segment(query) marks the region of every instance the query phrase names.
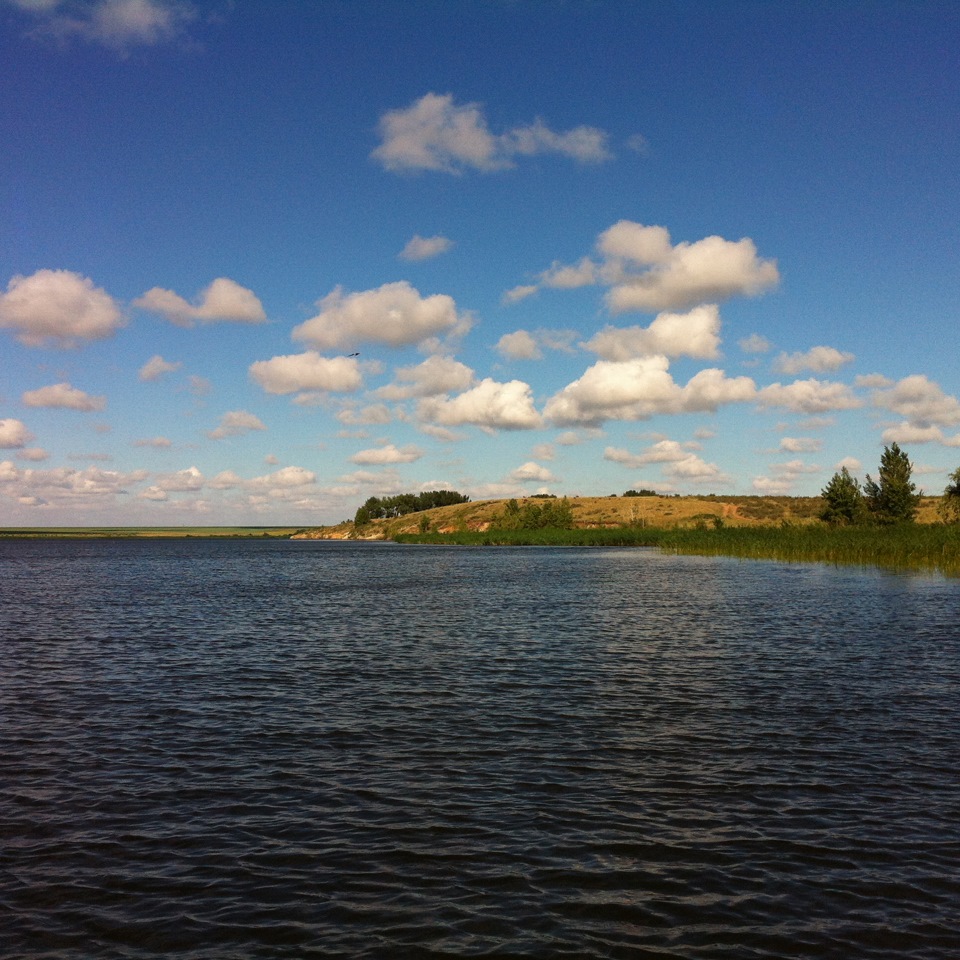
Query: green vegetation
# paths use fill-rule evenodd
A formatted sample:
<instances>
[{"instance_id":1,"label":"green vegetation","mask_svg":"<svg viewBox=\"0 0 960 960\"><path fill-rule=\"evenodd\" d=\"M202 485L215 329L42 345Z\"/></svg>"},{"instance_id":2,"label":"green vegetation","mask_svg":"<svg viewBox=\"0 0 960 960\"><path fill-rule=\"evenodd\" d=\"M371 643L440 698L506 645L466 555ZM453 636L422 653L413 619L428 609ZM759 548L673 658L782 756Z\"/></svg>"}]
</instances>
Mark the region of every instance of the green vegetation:
<instances>
[{"instance_id":1,"label":"green vegetation","mask_svg":"<svg viewBox=\"0 0 960 960\"><path fill-rule=\"evenodd\" d=\"M912 465L906 453L894 442L890 447L884 447L878 474L878 482L873 480L868 473L864 487L864 494L868 509L877 523L890 524L914 521L922 494L916 491L916 485L911 481Z\"/></svg>"},{"instance_id":2,"label":"green vegetation","mask_svg":"<svg viewBox=\"0 0 960 960\"><path fill-rule=\"evenodd\" d=\"M631 489L624 492L623 497L655 497L659 495L653 490L645 488L638 489L640 490Z\"/></svg>"},{"instance_id":3,"label":"green vegetation","mask_svg":"<svg viewBox=\"0 0 960 960\"><path fill-rule=\"evenodd\" d=\"M397 535L395 539L403 543L448 544L472 546L494 545L587 546L649 546L681 554L722 555L753 559L772 559L790 562L820 562L882 567L900 570L937 570L946 575L960 576L960 525L832 526L814 524L782 527L734 527L673 529L632 527L560 530L556 529L465 531L449 534Z\"/></svg>"},{"instance_id":4,"label":"green vegetation","mask_svg":"<svg viewBox=\"0 0 960 960\"><path fill-rule=\"evenodd\" d=\"M417 494L407 493L383 498L371 497L357 510L354 521L355 525L362 526L375 519L393 518L438 507L469 502L470 498L455 491L445 490L434 490Z\"/></svg>"},{"instance_id":5,"label":"green vegetation","mask_svg":"<svg viewBox=\"0 0 960 960\"><path fill-rule=\"evenodd\" d=\"M553 498L541 504L533 503L525 503L521 506L515 498L506 503L504 513L493 523L493 527L500 530L526 531L548 529L566 530L573 527L573 517L572 508L567 497L558 500Z\"/></svg>"},{"instance_id":6,"label":"green vegetation","mask_svg":"<svg viewBox=\"0 0 960 960\"><path fill-rule=\"evenodd\" d=\"M839 472L834 475L821 492L825 505L820 517L824 522L834 525L848 525L864 523L868 517L866 502L859 481L851 475L845 465Z\"/></svg>"},{"instance_id":7,"label":"green vegetation","mask_svg":"<svg viewBox=\"0 0 960 960\"><path fill-rule=\"evenodd\" d=\"M949 476L950 482L945 488L938 512L941 519L944 523L960 523L960 467Z\"/></svg>"},{"instance_id":8,"label":"green vegetation","mask_svg":"<svg viewBox=\"0 0 960 960\"><path fill-rule=\"evenodd\" d=\"M910 523L915 521L922 497L911 480L912 465L906 453L895 443L883 449L877 482L868 474L862 490L857 479L851 476L846 466L833 476L821 493L824 503L820 518L831 525L857 525L868 523L887 525Z\"/></svg>"}]
</instances>

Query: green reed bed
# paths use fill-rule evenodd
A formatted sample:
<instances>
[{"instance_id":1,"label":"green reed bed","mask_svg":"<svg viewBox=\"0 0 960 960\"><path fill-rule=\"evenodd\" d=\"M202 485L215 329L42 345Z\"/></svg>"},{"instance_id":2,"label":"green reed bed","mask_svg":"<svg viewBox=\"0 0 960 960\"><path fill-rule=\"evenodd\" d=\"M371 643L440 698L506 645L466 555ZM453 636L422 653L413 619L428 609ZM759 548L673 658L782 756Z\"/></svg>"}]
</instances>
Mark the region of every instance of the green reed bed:
<instances>
[{"instance_id":1,"label":"green reed bed","mask_svg":"<svg viewBox=\"0 0 960 960\"><path fill-rule=\"evenodd\" d=\"M960 576L960 526L914 524L888 527L830 527L819 523L801 526L767 527L727 527L719 529L694 529L622 528L561 530L553 529L534 530L412 534L396 536L397 542L478 546L489 545L597 546L655 546L668 552L705 555L722 555L753 559L774 559L792 562L820 562L880 567L905 570L937 570L946 575Z\"/></svg>"}]
</instances>

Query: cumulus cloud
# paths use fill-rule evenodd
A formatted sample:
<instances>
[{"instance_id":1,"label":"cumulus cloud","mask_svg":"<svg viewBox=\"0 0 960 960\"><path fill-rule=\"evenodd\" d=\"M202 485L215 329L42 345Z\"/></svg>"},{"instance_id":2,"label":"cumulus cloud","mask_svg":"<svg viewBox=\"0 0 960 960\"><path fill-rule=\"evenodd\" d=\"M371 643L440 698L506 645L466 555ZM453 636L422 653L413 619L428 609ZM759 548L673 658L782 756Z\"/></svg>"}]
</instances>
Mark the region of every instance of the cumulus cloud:
<instances>
[{"instance_id":1,"label":"cumulus cloud","mask_svg":"<svg viewBox=\"0 0 960 960\"><path fill-rule=\"evenodd\" d=\"M341 392L353 392L362 385L362 377L357 360L351 357L324 357L315 351L311 350L300 354L276 356L268 360L256 361L249 368L250 377L268 393L276 395L286 395L302 391Z\"/></svg>"},{"instance_id":2,"label":"cumulus cloud","mask_svg":"<svg viewBox=\"0 0 960 960\"><path fill-rule=\"evenodd\" d=\"M556 479L550 470L532 461L528 461L519 467L510 472L508 479L515 482L550 482Z\"/></svg>"},{"instance_id":3,"label":"cumulus cloud","mask_svg":"<svg viewBox=\"0 0 960 960\"><path fill-rule=\"evenodd\" d=\"M794 413L817 414L833 411L854 409L862 406L862 402L856 397L848 386L842 383L823 381L812 379L801 380L785 385L775 383L761 389L757 395L758 403L761 408L782 407Z\"/></svg>"},{"instance_id":4,"label":"cumulus cloud","mask_svg":"<svg viewBox=\"0 0 960 960\"><path fill-rule=\"evenodd\" d=\"M502 336L494 348L503 357L510 360L541 359L545 350L572 352L572 344L577 336L576 331L559 329L553 330L542 328L532 332L522 329Z\"/></svg>"},{"instance_id":5,"label":"cumulus cloud","mask_svg":"<svg viewBox=\"0 0 960 960\"><path fill-rule=\"evenodd\" d=\"M387 445L358 452L349 458L351 462L361 465L382 465L415 462L423 456L423 451L412 444L401 449L392 444Z\"/></svg>"},{"instance_id":6,"label":"cumulus cloud","mask_svg":"<svg viewBox=\"0 0 960 960\"><path fill-rule=\"evenodd\" d=\"M884 443L913 444L935 442L951 447L960 446L960 433L951 437L947 437L939 426L932 425L922 426L904 420L899 424L891 426L884 430L881 436Z\"/></svg>"},{"instance_id":7,"label":"cumulus cloud","mask_svg":"<svg viewBox=\"0 0 960 960\"><path fill-rule=\"evenodd\" d=\"M651 356L622 362L601 360L592 366L577 380L562 389L548 401L544 410L544 417L559 426L598 425L607 420L645 420L657 414L715 411L720 405L751 400L756 394L756 386L749 377L727 378L723 371L713 368L700 371L683 388L675 382L669 372L669 362L665 356Z\"/></svg>"},{"instance_id":8,"label":"cumulus cloud","mask_svg":"<svg viewBox=\"0 0 960 960\"><path fill-rule=\"evenodd\" d=\"M80 411L99 411L106 408L106 396L92 396L79 389L72 387L69 383L63 382L47 386L31 391L27 391L22 394L22 401L26 406L38 408L55 408L70 409Z\"/></svg>"},{"instance_id":9,"label":"cumulus cloud","mask_svg":"<svg viewBox=\"0 0 960 960\"><path fill-rule=\"evenodd\" d=\"M217 278L198 295L196 304L192 304L171 290L154 287L132 302L134 306L163 316L173 324L183 327L191 327L198 323L233 322L256 324L266 322L266 316L261 302L252 291L227 278Z\"/></svg>"},{"instance_id":10,"label":"cumulus cloud","mask_svg":"<svg viewBox=\"0 0 960 960\"><path fill-rule=\"evenodd\" d=\"M501 298L501 302L506 305L519 302L537 293L539 289L538 284L529 284L525 285L519 285L505 292Z\"/></svg>"},{"instance_id":11,"label":"cumulus cloud","mask_svg":"<svg viewBox=\"0 0 960 960\"><path fill-rule=\"evenodd\" d=\"M90 504L112 501L115 497L127 494L131 486L148 478L148 471L142 470L125 473L92 466L80 470L66 467L43 470L32 468L18 468L10 461L0 462L0 483L4 484L5 492L26 505L39 505L68 506L81 509Z\"/></svg>"},{"instance_id":12,"label":"cumulus cloud","mask_svg":"<svg viewBox=\"0 0 960 960\"><path fill-rule=\"evenodd\" d=\"M657 354L673 357L686 356L705 359L715 359L719 354L720 339L719 334L721 324L718 306L708 303L683 314L661 312L647 328L636 326L625 328L606 327L582 345L605 360L622 361Z\"/></svg>"},{"instance_id":13,"label":"cumulus cloud","mask_svg":"<svg viewBox=\"0 0 960 960\"><path fill-rule=\"evenodd\" d=\"M207 436L211 439L217 440L229 437L242 435L252 431L261 431L267 429L261 420L253 414L242 410L240 411L229 411L221 417L220 425L213 430L208 432Z\"/></svg>"},{"instance_id":14,"label":"cumulus cloud","mask_svg":"<svg viewBox=\"0 0 960 960\"><path fill-rule=\"evenodd\" d=\"M415 366L398 368L396 372L396 382L377 390L378 395L391 400L399 400L440 395L467 389L474 383L474 373L469 367L450 357L435 355Z\"/></svg>"},{"instance_id":15,"label":"cumulus cloud","mask_svg":"<svg viewBox=\"0 0 960 960\"><path fill-rule=\"evenodd\" d=\"M873 401L876 406L888 409L903 417L911 424L917 427L924 428L932 425L949 426L960 423L960 402L953 396L946 394L938 384L921 374L905 377L888 389L877 390L873 395Z\"/></svg>"},{"instance_id":16,"label":"cumulus cloud","mask_svg":"<svg viewBox=\"0 0 960 960\"><path fill-rule=\"evenodd\" d=\"M158 354L151 357L139 370L138 377L141 381L154 381L158 380L167 374L174 372L182 367L182 362L168 362L160 355Z\"/></svg>"},{"instance_id":17,"label":"cumulus cloud","mask_svg":"<svg viewBox=\"0 0 960 960\"><path fill-rule=\"evenodd\" d=\"M158 489L165 492L193 492L202 489L205 481L202 472L195 466L172 473L161 475L155 478L155 484Z\"/></svg>"},{"instance_id":18,"label":"cumulus cloud","mask_svg":"<svg viewBox=\"0 0 960 960\"><path fill-rule=\"evenodd\" d=\"M420 343L434 336L465 333L470 327L470 318L457 312L455 301L449 295L439 294L423 297L406 280L385 284L377 289L348 294L338 287L317 303L321 312L294 329L292 336L294 340L306 342L320 350L351 348L362 342L373 342L398 347Z\"/></svg>"},{"instance_id":19,"label":"cumulus cloud","mask_svg":"<svg viewBox=\"0 0 960 960\"><path fill-rule=\"evenodd\" d=\"M19 343L33 347L50 345L62 348L73 348L81 342L102 339L113 335L123 324L122 313L116 301L101 288L95 287L92 280L67 270L42 269L29 276L16 275L9 281L6 293L0 294L0 327L14 331Z\"/></svg>"},{"instance_id":20,"label":"cumulus cloud","mask_svg":"<svg viewBox=\"0 0 960 960\"><path fill-rule=\"evenodd\" d=\"M699 448L699 444L693 443L682 444L674 440L664 439L653 444L643 452L639 454L632 454L628 451L619 448L607 447L604 452L604 459L634 468L653 463L675 463L687 460L691 455L691 450Z\"/></svg>"},{"instance_id":21,"label":"cumulus cloud","mask_svg":"<svg viewBox=\"0 0 960 960\"><path fill-rule=\"evenodd\" d=\"M542 354L534 337L527 330L520 330L502 335L495 347L496 351L506 358L515 360L524 359L540 359Z\"/></svg>"},{"instance_id":22,"label":"cumulus cloud","mask_svg":"<svg viewBox=\"0 0 960 960\"><path fill-rule=\"evenodd\" d=\"M275 493L281 491L313 485L317 479L315 473L302 467L290 465L270 474L254 478L247 483L253 489L264 488Z\"/></svg>"},{"instance_id":23,"label":"cumulus cloud","mask_svg":"<svg viewBox=\"0 0 960 960\"><path fill-rule=\"evenodd\" d=\"M810 371L820 373L833 371L855 360L855 355L849 352L842 352L832 347L824 346L816 346L805 352L796 352L791 354L781 353L776 360L774 365L778 371L788 375L796 375L804 371Z\"/></svg>"},{"instance_id":24,"label":"cumulus cloud","mask_svg":"<svg viewBox=\"0 0 960 960\"><path fill-rule=\"evenodd\" d=\"M531 429L541 426L542 420L534 405L530 386L522 381L497 382L487 377L476 386L452 398L436 397L422 399L418 407L418 416L423 421L446 426L474 425L487 430L503 429L508 430Z\"/></svg>"},{"instance_id":25,"label":"cumulus cloud","mask_svg":"<svg viewBox=\"0 0 960 960\"><path fill-rule=\"evenodd\" d=\"M817 438L807 437L796 438L792 437L783 437L780 442L779 446L779 450L785 452L797 453L806 452L815 452L820 450L822 446L822 440Z\"/></svg>"},{"instance_id":26,"label":"cumulus cloud","mask_svg":"<svg viewBox=\"0 0 960 960\"><path fill-rule=\"evenodd\" d=\"M768 352L773 346L767 338L757 333L752 334L739 340L738 345L743 352L751 354L756 354Z\"/></svg>"},{"instance_id":27,"label":"cumulus cloud","mask_svg":"<svg viewBox=\"0 0 960 960\"><path fill-rule=\"evenodd\" d=\"M376 424L387 424L393 420L393 416L387 404L372 404L358 409L352 406L346 407L337 413L337 419L342 423L349 426L362 426Z\"/></svg>"},{"instance_id":28,"label":"cumulus cloud","mask_svg":"<svg viewBox=\"0 0 960 960\"><path fill-rule=\"evenodd\" d=\"M19 459L34 462L40 462L49 459L50 455L44 448L26 448L20 450L17 455ZM0 446L4 446L1 442Z\"/></svg>"},{"instance_id":29,"label":"cumulus cloud","mask_svg":"<svg viewBox=\"0 0 960 960\"><path fill-rule=\"evenodd\" d=\"M12 0L14 5L37 16L37 33L63 39L74 37L110 48L124 54L135 46L150 46L174 40L183 35L186 27L198 17L193 5L182 0L98 0L84 5L67 3L62 0Z\"/></svg>"},{"instance_id":30,"label":"cumulus cloud","mask_svg":"<svg viewBox=\"0 0 960 960\"><path fill-rule=\"evenodd\" d=\"M756 296L778 284L779 274L775 260L760 258L752 239L730 241L718 236L709 236L698 241L673 244L666 228L621 220L599 235L596 244L597 260L585 256L573 265L554 264L539 276L538 284L515 288L504 297L504 302L514 302L542 287L571 288L600 283L608 288L605 298L609 310L615 314L630 311L653 313L670 310L683 310L702 304L722 301L735 296Z\"/></svg>"},{"instance_id":31,"label":"cumulus cloud","mask_svg":"<svg viewBox=\"0 0 960 960\"><path fill-rule=\"evenodd\" d=\"M491 132L481 107L477 104L456 105L451 94L428 93L408 107L389 111L379 121L380 144L370 155L387 169L396 172L427 170L449 173L461 173L468 169L489 172L514 166L514 157L542 154L559 154L583 163L596 163L610 158L606 133L594 127L581 126L559 133L552 130L541 120L496 135Z\"/></svg>"},{"instance_id":32,"label":"cumulus cloud","mask_svg":"<svg viewBox=\"0 0 960 960\"><path fill-rule=\"evenodd\" d=\"M10 418L0 419L0 448L15 449L25 447L34 437L22 421Z\"/></svg>"},{"instance_id":33,"label":"cumulus cloud","mask_svg":"<svg viewBox=\"0 0 960 960\"><path fill-rule=\"evenodd\" d=\"M433 258L449 251L453 245L452 241L447 237L440 235L425 238L415 234L407 243L399 255L399 258L408 261L422 261Z\"/></svg>"}]
</instances>

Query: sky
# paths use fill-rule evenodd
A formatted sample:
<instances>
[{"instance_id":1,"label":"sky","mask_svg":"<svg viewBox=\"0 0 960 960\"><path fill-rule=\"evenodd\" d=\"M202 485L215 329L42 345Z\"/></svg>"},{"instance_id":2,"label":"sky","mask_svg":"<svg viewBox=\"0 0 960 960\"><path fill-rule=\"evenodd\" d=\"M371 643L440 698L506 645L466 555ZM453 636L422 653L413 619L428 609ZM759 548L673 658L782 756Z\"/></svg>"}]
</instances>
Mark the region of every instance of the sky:
<instances>
[{"instance_id":1,"label":"sky","mask_svg":"<svg viewBox=\"0 0 960 960\"><path fill-rule=\"evenodd\" d=\"M0 525L321 525L350 518L367 497L452 488L476 500L544 493L597 496L644 488L664 493L816 495L840 466L875 477L883 447L896 441L910 456L919 488L938 494L960 462L960 367L957 344L960 291L960 4L946 2L561 0L0 0Z\"/></svg>"}]
</instances>

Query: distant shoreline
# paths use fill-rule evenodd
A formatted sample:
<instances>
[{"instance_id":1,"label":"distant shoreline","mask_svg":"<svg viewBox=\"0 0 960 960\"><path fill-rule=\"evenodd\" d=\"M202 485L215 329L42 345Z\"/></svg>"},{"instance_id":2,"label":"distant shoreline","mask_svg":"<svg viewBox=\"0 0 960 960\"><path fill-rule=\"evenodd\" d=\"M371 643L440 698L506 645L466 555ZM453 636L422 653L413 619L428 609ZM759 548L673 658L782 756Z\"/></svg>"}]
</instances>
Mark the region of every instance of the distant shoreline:
<instances>
[{"instance_id":1,"label":"distant shoreline","mask_svg":"<svg viewBox=\"0 0 960 960\"><path fill-rule=\"evenodd\" d=\"M289 539L304 528L290 527L245 527L232 526L228 527L16 527L0 528L0 540L103 539L165 539L188 538L260 538Z\"/></svg>"}]
</instances>

